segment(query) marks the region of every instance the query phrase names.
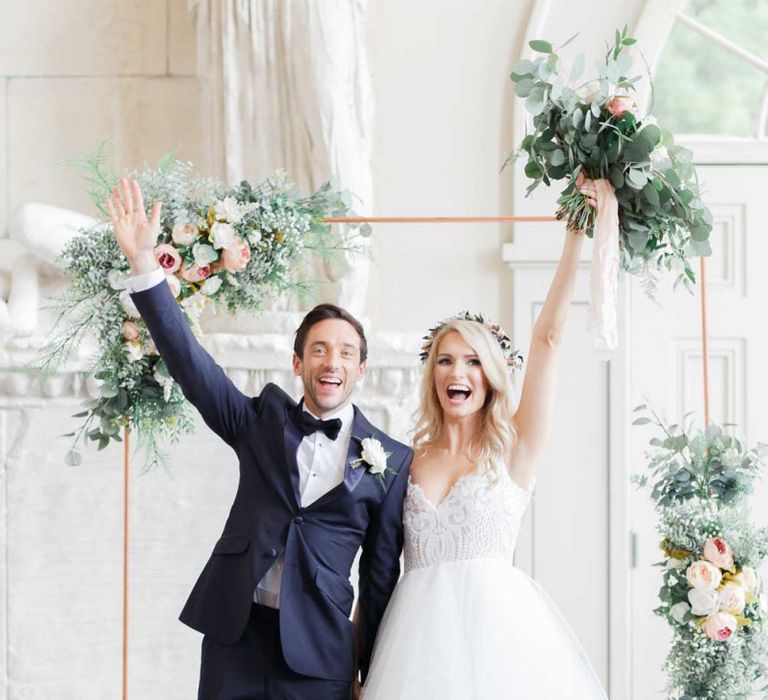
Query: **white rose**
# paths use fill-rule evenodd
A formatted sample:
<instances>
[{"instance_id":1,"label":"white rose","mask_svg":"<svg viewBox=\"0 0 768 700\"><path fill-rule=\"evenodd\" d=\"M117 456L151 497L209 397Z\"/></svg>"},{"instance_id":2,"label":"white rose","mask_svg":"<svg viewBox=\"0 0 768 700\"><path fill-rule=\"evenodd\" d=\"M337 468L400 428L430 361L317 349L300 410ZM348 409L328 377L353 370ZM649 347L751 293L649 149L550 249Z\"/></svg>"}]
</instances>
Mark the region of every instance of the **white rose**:
<instances>
[{"instance_id":1,"label":"white rose","mask_svg":"<svg viewBox=\"0 0 768 700\"><path fill-rule=\"evenodd\" d=\"M208 298L204 295L199 293L195 293L181 301L181 306L191 318L194 322L197 320L204 310L206 306Z\"/></svg>"},{"instance_id":2,"label":"white rose","mask_svg":"<svg viewBox=\"0 0 768 700\"><path fill-rule=\"evenodd\" d=\"M241 220L243 212L240 206L233 197L226 197L225 199L215 205L215 212L217 219L229 222L233 224L237 224Z\"/></svg>"},{"instance_id":3,"label":"white rose","mask_svg":"<svg viewBox=\"0 0 768 700\"><path fill-rule=\"evenodd\" d=\"M743 612L745 605L745 594L744 590L740 585L733 583L726 583L718 594L719 609L735 615L739 615Z\"/></svg>"},{"instance_id":4,"label":"white rose","mask_svg":"<svg viewBox=\"0 0 768 700\"><path fill-rule=\"evenodd\" d=\"M714 591L719 585L722 579L722 575L719 569L711 563L702 559L691 564L688 568L686 574L689 585L698 590L705 591Z\"/></svg>"},{"instance_id":5,"label":"white rose","mask_svg":"<svg viewBox=\"0 0 768 700\"><path fill-rule=\"evenodd\" d=\"M673 569L678 570L685 569L687 565L684 560L673 558L671 558L666 561L665 566L666 569L671 570Z\"/></svg>"},{"instance_id":6,"label":"white rose","mask_svg":"<svg viewBox=\"0 0 768 700\"><path fill-rule=\"evenodd\" d=\"M171 274L166 274L165 278L173 296L178 297L181 291L181 284L179 279L175 275Z\"/></svg>"},{"instance_id":7,"label":"white rose","mask_svg":"<svg viewBox=\"0 0 768 700\"><path fill-rule=\"evenodd\" d=\"M677 603L670 608L670 613L673 619L679 623L683 623L686 614L691 608L689 604L683 601Z\"/></svg>"},{"instance_id":8,"label":"white rose","mask_svg":"<svg viewBox=\"0 0 768 700\"><path fill-rule=\"evenodd\" d=\"M236 235L234 227L228 223L215 223L211 229L210 238L213 243L214 248L219 249L225 248L231 245Z\"/></svg>"},{"instance_id":9,"label":"white rose","mask_svg":"<svg viewBox=\"0 0 768 700\"><path fill-rule=\"evenodd\" d=\"M218 276L213 276L206 279L203 283L200 289L200 292L206 295L211 296L215 294L218 291L222 284L222 279Z\"/></svg>"},{"instance_id":10,"label":"white rose","mask_svg":"<svg viewBox=\"0 0 768 700\"><path fill-rule=\"evenodd\" d=\"M123 271L119 271L115 269L111 269L107 275L107 280L111 288L115 290L121 290L125 289L127 280L129 276L129 274Z\"/></svg>"},{"instance_id":11,"label":"white rose","mask_svg":"<svg viewBox=\"0 0 768 700\"><path fill-rule=\"evenodd\" d=\"M123 344L129 361L133 362L141 360L144 356L143 347L141 341L129 341Z\"/></svg>"},{"instance_id":12,"label":"white rose","mask_svg":"<svg viewBox=\"0 0 768 700\"><path fill-rule=\"evenodd\" d=\"M172 240L178 245L188 246L193 244L199 234L199 228L193 224L186 222L177 222L172 229Z\"/></svg>"},{"instance_id":13,"label":"white rose","mask_svg":"<svg viewBox=\"0 0 768 700\"><path fill-rule=\"evenodd\" d=\"M174 381L171 377L164 374L156 370L153 375L154 378L163 389L164 401L167 402L170 400Z\"/></svg>"},{"instance_id":14,"label":"white rose","mask_svg":"<svg viewBox=\"0 0 768 700\"><path fill-rule=\"evenodd\" d=\"M373 474L379 474L384 472L387 466L386 462L388 456L380 442L373 438L366 438L361 441L362 449L361 458L369 465L368 469Z\"/></svg>"},{"instance_id":15,"label":"white rose","mask_svg":"<svg viewBox=\"0 0 768 700\"><path fill-rule=\"evenodd\" d=\"M199 267L205 267L219 258L213 246L201 243L198 243L193 246L193 256L195 264Z\"/></svg>"},{"instance_id":16,"label":"white rose","mask_svg":"<svg viewBox=\"0 0 768 700\"><path fill-rule=\"evenodd\" d=\"M712 614L719 610L717 592L700 590L694 588L688 591L688 596L691 606L691 611L693 615L704 616Z\"/></svg>"},{"instance_id":17,"label":"white rose","mask_svg":"<svg viewBox=\"0 0 768 700\"><path fill-rule=\"evenodd\" d=\"M759 579L756 571L750 567L744 567L742 570L735 578L741 585L744 589L746 593L756 593L759 589Z\"/></svg>"},{"instance_id":18,"label":"white rose","mask_svg":"<svg viewBox=\"0 0 768 700\"><path fill-rule=\"evenodd\" d=\"M128 290L123 290L119 295L119 299L125 313L131 318L137 319L140 318L140 314L132 299Z\"/></svg>"}]
</instances>

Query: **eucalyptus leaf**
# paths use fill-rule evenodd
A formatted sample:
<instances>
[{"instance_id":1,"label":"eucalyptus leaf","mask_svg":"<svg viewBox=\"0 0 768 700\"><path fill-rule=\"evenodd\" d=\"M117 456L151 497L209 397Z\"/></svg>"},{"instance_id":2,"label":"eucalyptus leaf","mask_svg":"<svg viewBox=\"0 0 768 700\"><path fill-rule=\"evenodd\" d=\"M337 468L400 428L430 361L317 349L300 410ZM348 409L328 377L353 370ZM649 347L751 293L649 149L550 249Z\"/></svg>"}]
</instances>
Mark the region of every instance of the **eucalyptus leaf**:
<instances>
[{"instance_id":1,"label":"eucalyptus leaf","mask_svg":"<svg viewBox=\"0 0 768 700\"><path fill-rule=\"evenodd\" d=\"M533 73L535 69L533 62L527 59L523 59L517 63L514 69L514 73L523 76L528 75Z\"/></svg>"},{"instance_id":2,"label":"eucalyptus leaf","mask_svg":"<svg viewBox=\"0 0 768 700\"><path fill-rule=\"evenodd\" d=\"M515 87L515 94L520 97L527 97L535 83L532 78L525 78L517 83Z\"/></svg>"},{"instance_id":3,"label":"eucalyptus leaf","mask_svg":"<svg viewBox=\"0 0 768 700\"><path fill-rule=\"evenodd\" d=\"M572 82L575 81L580 77L584 70L586 61L584 53L579 53L576 57L568 79Z\"/></svg>"},{"instance_id":4,"label":"eucalyptus leaf","mask_svg":"<svg viewBox=\"0 0 768 700\"><path fill-rule=\"evenodd\" d=\"M630 168L627 174L627 182L635 189L640 190L648 183L648 176L642 171L634 168Z\"/></svg>"},{"instance_id":5,"label":"eucalyptus leaf","mask_svg":"<svg viewBox=\"0 0 768 700\"><path fill-rule=\"evenodd\" d=\"M556 166L562 165L565 161L565 155L561 149L551 151L548 157L549 161L551 165Z\"/></svg>"},{"instance_id":6,"label":"eucalyptus leaf","mask_svg":"<svg viewBox=\"0 0 768 700\"><path fill-rule=\"evenodd\" d=\"M552 44L546 41L540 40L533 40L529 42L530 48L534 51L538 53L542 53L547 54L551 53L553 49Z\"/></svg>"},{"instance_id":7,"label":"eucalyptus leaf","mask_svg":"<svg viewBox=\"0 0 768 700\"><path fill-rule=\"evenodd\" d=\"M66 466L80 466L82 462L82 457L79 451L73 450L69 450L65 455L64 461Z\"/></svg>"}]
</instances>

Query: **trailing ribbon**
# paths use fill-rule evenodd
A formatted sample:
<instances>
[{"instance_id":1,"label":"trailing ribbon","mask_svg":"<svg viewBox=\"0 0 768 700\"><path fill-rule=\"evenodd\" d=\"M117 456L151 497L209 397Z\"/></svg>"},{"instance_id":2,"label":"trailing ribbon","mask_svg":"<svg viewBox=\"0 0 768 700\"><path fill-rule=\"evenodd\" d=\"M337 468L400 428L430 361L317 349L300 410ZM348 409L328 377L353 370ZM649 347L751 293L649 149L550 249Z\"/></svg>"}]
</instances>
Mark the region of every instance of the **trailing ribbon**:
<instances>
[{"instance_id":1,"label":"trailing ribbon","mask_svg":"<svg viewBox=\"0 0 768 700\"><path fill-rule=\"evenodd\" d=\"M618 345L617 312L618 298L619 250L619 231L618 202L611 184L605 179L595 180L597 195L597 214L594 233L594 243L590 279L589 330L595 333L593 348L600 359L611 360Z\"/></svg>"}]
</instances>

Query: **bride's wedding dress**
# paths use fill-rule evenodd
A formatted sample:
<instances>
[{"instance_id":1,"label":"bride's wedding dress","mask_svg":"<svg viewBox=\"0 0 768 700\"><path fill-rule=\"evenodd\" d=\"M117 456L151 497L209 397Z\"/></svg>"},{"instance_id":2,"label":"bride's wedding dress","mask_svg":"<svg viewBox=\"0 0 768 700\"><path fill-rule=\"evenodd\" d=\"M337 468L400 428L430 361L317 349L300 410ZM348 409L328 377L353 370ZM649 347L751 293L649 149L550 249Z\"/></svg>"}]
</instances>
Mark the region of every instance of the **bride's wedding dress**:
<instances>
[{"instance_id":1,"label":"bride's wedding dress","mask_svg":"<svg viewBox=\"0 0 768 700\"><path fill-rule=\"evenodd\" d=\"M363 693L364 700L491 700L505 698L517 700L603 700L607 697L580 643L542 587L512 564L522 518L530 501L532 488L524 491L504 469L499 477L491 469L472 473L461 478L438 505L431 504L419 486L409 482L404 508L405 542L405 574L398 583L380 627L372 663Z\"/></svg>"}]
</instances>

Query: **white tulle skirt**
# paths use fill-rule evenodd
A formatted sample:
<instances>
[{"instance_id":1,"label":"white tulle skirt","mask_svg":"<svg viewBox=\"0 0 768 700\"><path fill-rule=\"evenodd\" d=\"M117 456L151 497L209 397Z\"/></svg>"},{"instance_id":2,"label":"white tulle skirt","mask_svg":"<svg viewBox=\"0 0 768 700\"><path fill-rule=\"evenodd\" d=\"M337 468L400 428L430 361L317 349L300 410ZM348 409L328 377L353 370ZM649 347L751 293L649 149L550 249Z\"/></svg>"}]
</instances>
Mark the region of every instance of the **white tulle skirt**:
<instances>
[{"instance_id":1,"label":"white tulle skirt","mask_svg":"<svg viewBox=\"0 0 768 700\"><path fill-rule=\"evenodd\" d=\"M496 699L533 700L603 700L607 697L591 664L575 635L542 587L505 559L473 559L448 562L407 572L396 587L380 627L371 667L363 692L363 700L492 700Z\"/></svg>"}]
</instances>

